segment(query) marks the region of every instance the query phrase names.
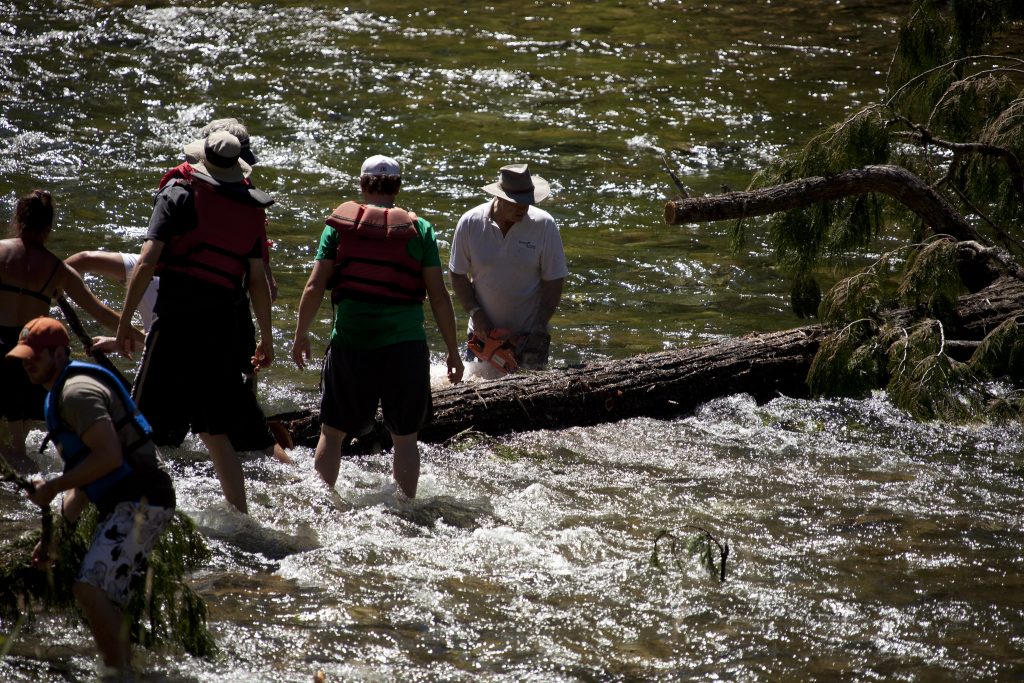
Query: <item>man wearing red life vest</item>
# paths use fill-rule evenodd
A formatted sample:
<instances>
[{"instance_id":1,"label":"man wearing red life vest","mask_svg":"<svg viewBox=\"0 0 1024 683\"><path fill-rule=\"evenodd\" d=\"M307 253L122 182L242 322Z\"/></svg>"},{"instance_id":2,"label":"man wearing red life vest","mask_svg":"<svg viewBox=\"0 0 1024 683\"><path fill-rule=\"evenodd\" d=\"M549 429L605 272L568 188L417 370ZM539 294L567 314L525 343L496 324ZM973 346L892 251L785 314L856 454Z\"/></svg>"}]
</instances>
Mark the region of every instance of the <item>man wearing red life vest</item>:
<instances>
[{"instance_id":1,"label":"man wearing red life vest","mask_svg":"<svg viewBox=\"0 0 1024 683\"><path fill-rule=\"evenodd\" d=\"M156 197L154 209L138 263L128 284L121 320L130 321L154 273L161 278L155 311L157 320L147 337L145 354L134 387L135 401L152 425L155 439L164 440L163 430L187 423L208 449L227 501L240 511L248 512L241 464L227 434L253 406L257 398L240 382L237 365L238 327L234 322L243 287L247 286L262 337L253 360L261 366L269 365L273 358L269 287L264 265L266 209L274 200L244 182L252 167L240 159L240 140L226 131L217 131L184 147L186 156L196 158L190 177L167 183ZM132 351L127 321L118 328L117 342L122 351Z\"/></svg>"},{"instance_id":2,"label":"man wearing red life vest","mask_svg":"<svg viewBox=\"0 0 1024 683\"><path fill-rule=\"evenodd\" d=\"M342 444L347 434L360 434L373 423L379 403L394 444L393 476L403 494L410 499L416 495L420 467L417 433L431 418L429 354L424 328L423 298L429 297L430 309L447 348L447 370L450 383L460 382L464 370L458 347L453 307L444 282L435 235L431 224L394 204L401 185L400 166L394 159L376 154L365 161L359 174L363 203L347 202L339 206L326 221L313 269L302 293L291 356L301 369L311 357L309 328L328 288L337 311L322 375L321 431L315 453L315 468L330 488L335 485L339 471Z\"/></svg>"},{"instance_id":3,"label":"man wearing red life vest","mask_svg":"<svg viewBox=\"0 0 1024 683\"><path fill-rule=\"evenodd\" d=\"M262 451L285 463L292 462L285 450L277 442L262 411L257 411L258 404L248 405L251 410L229 435L233 447L238 451ZM103 251L82 251L65 259L66 264L81 274L94 273L128 283L139 258L138 252L134 254ZM245 383L251 390L256 391L256 374L251 361L257 348L256 332L251 313L249 300L243 290L234 313L238 330L237 364ZM200 132L199 137L204 139L214 132L225 131L235 136L241 144L240 159L253 167L258 161L251 148L248 129L234 117L212 120ZM144 331L148 334L153 325L160 277L153 276L136 309L141 315ZM184 162L165 172L159 184L158 191L173 182L191 182L193 173L192 164L201 162L196 156L187 156ZM159 430L156 435L157 445L178 446L188 431L190 425L186 424ZM269 240L263 256L273 301L276 297L276 282L270 270ZM101 351L114 351L116 346L112 337L96 337L93 349ZM246 177L244 183L251 185L251 179Z\"/></svg>"}]
</instances>

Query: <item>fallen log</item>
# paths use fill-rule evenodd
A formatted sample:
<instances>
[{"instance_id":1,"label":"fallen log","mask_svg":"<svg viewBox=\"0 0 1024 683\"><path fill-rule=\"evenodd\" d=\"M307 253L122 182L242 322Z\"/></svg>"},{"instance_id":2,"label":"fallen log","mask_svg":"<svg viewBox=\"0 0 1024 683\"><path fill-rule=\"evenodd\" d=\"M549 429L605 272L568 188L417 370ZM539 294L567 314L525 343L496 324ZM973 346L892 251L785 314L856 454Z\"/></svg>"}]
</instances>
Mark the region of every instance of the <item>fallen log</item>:
<instances>
[{"instance_id":1,"label":"fallen log","mask_svg":"<svg viewBox=\"0 0 1024 683\"><path fill-rule=\"evenodd\" d=\"M646 354L626 359L595 362L569 368L511 375L497 380L467 383L437 390L433 395L435 418L420 434L421 441L439 443L467 430L496 435L519 431L586 426L643 416L666 419L691 412L701 404L723 396L746 392L762 403L777 396L804 397L808 395L805 379L817 349L830 330L823 326L808 326L779 332L754 334L697 347ZM980 292L962 297L947 335L951 341L977 341L1008 317L1024 310L1024 284L1014 278L1002 278ZM310 410L273 416L287 426L296 444L314 446L319 433L318 414ZM892 317L898 324L912 320L909 311L896 311Z\"/></svg>"},{"instance_id":2,"label":"fallen log","mask_svg":"<svg viewBox=\"0 0 1024 683\"><path fill-rule=\"evenodd\" d=\"M665 205L665 222L670 225L714 221L764 215L813 204L873 192L891 196L916 214L938 234L948 234L959 240L984 241L973 227L937 192L908 170L895 165L875 165L845 171L829 176L808 177L775 186L752 191L734 192L718 195L672 200Z\"/></svg>"},{"instance_id":3,"label":"fallen log","mask_svg":"<svg viewBox=\"0 0 1024 683\"><path fill-rule=\"evenodd\" d=\"M702 403L723 395L746 392L763 401L781 394L799 396L808 393L803 380L825 331L820 325L767 334L756 334L699 347L646 354L622 360L601 361L564 369L514 374L496 380L469 382L434 391L434 420L420 432L420 439L427 442L443 442L464 431L471 430L493 435L523 430L550 429L591 425L640 416L665 418L690 412ZM288 427L296 444L314 446L319 432L317 413L278 416Z\"/></svg>"}]
</instances>

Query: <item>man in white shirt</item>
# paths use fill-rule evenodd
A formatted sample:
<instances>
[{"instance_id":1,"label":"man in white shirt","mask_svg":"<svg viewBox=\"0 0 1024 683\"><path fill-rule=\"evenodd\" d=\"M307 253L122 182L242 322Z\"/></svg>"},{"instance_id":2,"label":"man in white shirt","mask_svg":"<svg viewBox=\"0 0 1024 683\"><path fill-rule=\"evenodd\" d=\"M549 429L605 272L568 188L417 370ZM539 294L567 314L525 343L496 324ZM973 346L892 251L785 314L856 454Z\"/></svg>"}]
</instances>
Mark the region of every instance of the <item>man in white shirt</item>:
<instances>
[{"instance_id":1,"label":"man in white shirt","mask_svg":"<svg viewBox=\"0 0 1024 683\"><path fill-rule=\"evenodd\" d=\"M535 205L550 195L549 183L538 176L531 176L527 164L513 164L501 168L498 182L482 187L493 198L465 213L458 222L452 245L449 267L452 286L457 298L469 316L468 335L483 340L496 334L525 340L516 345L519 365L528 369L541 369L547 364L550 340L549 323L560 301L564 280L568 272L560 235L552 216Z\"/></svg>"}]
</instances>

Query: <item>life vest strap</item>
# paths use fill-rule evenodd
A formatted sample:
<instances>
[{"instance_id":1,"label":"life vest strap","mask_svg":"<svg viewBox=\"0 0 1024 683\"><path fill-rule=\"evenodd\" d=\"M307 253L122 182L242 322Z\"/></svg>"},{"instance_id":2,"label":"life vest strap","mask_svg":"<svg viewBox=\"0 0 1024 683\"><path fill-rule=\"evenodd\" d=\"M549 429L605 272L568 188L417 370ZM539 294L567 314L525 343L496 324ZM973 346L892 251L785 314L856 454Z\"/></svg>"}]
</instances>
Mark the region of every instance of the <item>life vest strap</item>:
<instances>
[{"instance_id":1,"label":"life vest strap","mask_svg":"<svg viewBox=\"0 0 1024 683\"><path fill-rule=\"evenodd\" d=\"M377 259L369 257L353 256L344 256L337 262L336 267L342 268L352 263L362 263L370 265L379 266L404 273L415 277L421 275L421 270L414 269L394 261L383 259Z\"/></svg>"}]
</instances>

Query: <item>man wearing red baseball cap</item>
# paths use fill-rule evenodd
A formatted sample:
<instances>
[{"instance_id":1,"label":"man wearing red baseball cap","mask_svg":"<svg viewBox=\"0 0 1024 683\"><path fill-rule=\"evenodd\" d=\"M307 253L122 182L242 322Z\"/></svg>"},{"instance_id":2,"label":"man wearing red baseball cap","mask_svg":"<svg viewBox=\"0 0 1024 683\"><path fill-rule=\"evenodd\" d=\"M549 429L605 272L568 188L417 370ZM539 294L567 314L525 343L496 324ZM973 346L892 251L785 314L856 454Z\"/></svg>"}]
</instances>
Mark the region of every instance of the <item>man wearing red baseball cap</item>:
<instances>
[{"instance_id":1,"label":"man wearing red baseball cap","mask_svg":"<svg viewBox=\"0 0 1024 683\"><path fill-rule=\"evenodd\" d=\"M40 317L32 320L22 329L16 347L6 354L7 359L22 360L32 382L49 388L55 378L56 366L52 363L45 362L52 357L43 353L44 351L62 348L69 352L70 340L68 333L62 324L53 318Z\"/></svg>"},{"instance_id":2,"label":"man wearing red baseball cap","mask_svg":"<svg viewBox=\"0 0 1024 683\"><path fill-rule=\"evenodd\" d=\"M104 663L123 672L130 671L130 641L123 625L123 609L129 600L132 578L142 576L148 555L173 516L176 502L172 481L164 469L150 435L151 428L118 378L101 366L70 360L69 336L63 325L53 318L39 317L29 322L21 331L17 345L5 356L21 361L30 380L48 389L44 406L46 426L64 464L62 474L50 480L35 480L36 490L28 498L46 510L56 496L64 492L60 511L66 522L74 524L89 502L98 507L98 528L73 585L73 593L86 615ZM37 566L46 566L48 549L37 545L32 557Z\"/></svg>"}]
</instances>

